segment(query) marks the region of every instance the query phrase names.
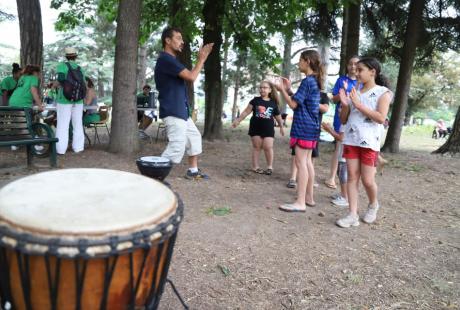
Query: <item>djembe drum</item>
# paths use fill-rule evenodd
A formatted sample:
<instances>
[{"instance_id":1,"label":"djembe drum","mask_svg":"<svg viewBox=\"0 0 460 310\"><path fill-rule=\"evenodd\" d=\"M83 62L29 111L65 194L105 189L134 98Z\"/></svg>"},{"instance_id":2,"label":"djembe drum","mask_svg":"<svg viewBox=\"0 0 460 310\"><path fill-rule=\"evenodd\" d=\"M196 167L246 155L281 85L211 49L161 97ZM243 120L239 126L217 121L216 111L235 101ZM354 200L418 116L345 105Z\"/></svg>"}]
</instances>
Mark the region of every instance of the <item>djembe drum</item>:
<instances>
[{"instance_id":1,"label":"djembe drum","mask_svg":"<svg viewBox=\"0 0 460 310\"><path fill-rule=\"evenodd\" d=\"M36 174L13 182L0 189L0 292L1 306L16 309L110 309L157 309L166 279L183 208L181 201L168 187L152 179L126 172L101 169L69 169Z\"/></svg>"},{"instance_id":2,"label":"djembe drum","mask_svg":"<svg viewBox=\"0 0 460 310\"><path fill-rule=\"evenodd\" d=\"M156 179L165 183L164 179L166 178L170 171L172 167L172 162L168 158L156 156L144 156L136 160L136 164L138 168L142 175Z\"/></svg>"}]
</instances>

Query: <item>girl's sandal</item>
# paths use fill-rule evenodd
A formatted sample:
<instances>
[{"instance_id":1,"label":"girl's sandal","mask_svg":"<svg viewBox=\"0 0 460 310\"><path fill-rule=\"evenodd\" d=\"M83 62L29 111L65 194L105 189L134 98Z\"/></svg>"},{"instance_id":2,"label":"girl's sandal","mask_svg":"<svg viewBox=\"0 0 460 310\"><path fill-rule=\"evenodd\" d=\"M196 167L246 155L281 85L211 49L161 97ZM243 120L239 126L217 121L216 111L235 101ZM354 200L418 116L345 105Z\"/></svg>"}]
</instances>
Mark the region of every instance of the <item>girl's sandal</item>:
<instances>
[{"instance_id":1,"label":"girl's sandal","mask_svg":"<svg viewBox=\"0 0 460 310\"><path fill-rule=\"evenodd\" d=\"M263 172L263 173L267 175L272 175L273 171L273 169L269 168L267 169Z\"/></svg>"},{"instance_id":2,"label":"girl's sandal","mask_svg":"<svg viewBox=\"0 0 460 310\"><path fill-rule=\"evenodd\" d=\"M259 174L264 174L264 170L260 168L255 168L257 169L252 169L253 172Z\"/></svg>"}]
</instances>

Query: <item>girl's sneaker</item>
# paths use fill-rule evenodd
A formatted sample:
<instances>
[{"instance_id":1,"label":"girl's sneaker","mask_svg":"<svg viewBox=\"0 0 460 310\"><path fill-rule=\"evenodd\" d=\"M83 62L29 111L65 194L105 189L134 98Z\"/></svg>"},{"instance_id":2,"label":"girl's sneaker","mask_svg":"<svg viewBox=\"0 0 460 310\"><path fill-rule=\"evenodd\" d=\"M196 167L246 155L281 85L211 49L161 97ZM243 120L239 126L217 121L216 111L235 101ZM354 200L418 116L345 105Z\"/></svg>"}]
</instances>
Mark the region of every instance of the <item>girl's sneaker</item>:
<instances>
[{"instance_id":1,"label":"girl's sneaker","mask_svg":"<svg viewBox=\"0 0 460 310\"><path fill-rule=\"evenodd\" d=\"M369 204L368 207L368 208L363 218L363 221L366 223L371 224L376 220L377 212L379 209L380 208L378 203L374 206L373 206Z\"/></svg>"},{"instance_id":2,"label":"girl's sneaker","mask_svg":"<svg viewBox=\"0 0 460 310\"><path fill-rule=\"evenodd\" d=\"M359 226L359 216L357 215L352 215L351 213L347 215L347 216L336 221L336 224L340 227L344 228L348 228L352 226Z\"/></svg>"},{"instance_id":3,"label":"girl's sneaker","mask_svg":"<svg viewBox=\"0 0 460 310\"><path fill-rule=\"evenodd\" d=\"M342 193L336 193L332 195L329 197L333 200L339 198L337 197L342 197L341 194Z\"/></svg>"},{"instance_id":4,"label":"girl's sneaker","mask_svg":"<svg viewBox=\"0 0 460 310\"><path fill-rule=\"evenodd\" d=\"M343 207L348 207L349 205L349 204L345 198L343 196L339 195L336 199L334 199L330 202L336 206Z\"/></svg>"},{"instance_id":5,"label":"girl's sneaker","mask_svg":"<svg viewBox=\"0 0 460 310\"><path fill-rule=\"evenodd\" d=\"M297 184L295 180L294 179L290 179L286 186L289 188L295 188Z\"/></svg>"}]
</instances>

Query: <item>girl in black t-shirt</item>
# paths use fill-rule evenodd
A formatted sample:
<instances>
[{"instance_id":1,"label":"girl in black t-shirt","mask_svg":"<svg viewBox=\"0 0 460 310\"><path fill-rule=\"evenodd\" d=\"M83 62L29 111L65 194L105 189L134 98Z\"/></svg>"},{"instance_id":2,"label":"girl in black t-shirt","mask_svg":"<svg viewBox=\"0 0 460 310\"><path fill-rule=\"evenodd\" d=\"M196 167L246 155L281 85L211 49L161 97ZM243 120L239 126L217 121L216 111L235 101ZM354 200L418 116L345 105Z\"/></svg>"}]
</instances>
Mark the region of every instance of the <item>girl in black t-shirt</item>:
<instances>
[{"instance_id":1,"label":"girl in black t-shirt","mask_svg":"<svg viewBox=\"0 0 460 310\"><path fill-rule=\"evenodd\" d=\"M249 133L253 145L252 154L252 171L261 174L271 175L273 171L273 157L274 127L274 119L276 119L280 129L280 134L284 137L284 129L282 125L282 121L279 109L279 100L275 89L269 81L262 81L259 87L260 97L256 97L251 100L248 105L238 118L233 122L232 127L234 128L252 112L252 116L250 120ZM259 165L259 155L262 148L264 151L267 163L267 169L265 170L261 169Z\"/></svg>"}]
</instances>

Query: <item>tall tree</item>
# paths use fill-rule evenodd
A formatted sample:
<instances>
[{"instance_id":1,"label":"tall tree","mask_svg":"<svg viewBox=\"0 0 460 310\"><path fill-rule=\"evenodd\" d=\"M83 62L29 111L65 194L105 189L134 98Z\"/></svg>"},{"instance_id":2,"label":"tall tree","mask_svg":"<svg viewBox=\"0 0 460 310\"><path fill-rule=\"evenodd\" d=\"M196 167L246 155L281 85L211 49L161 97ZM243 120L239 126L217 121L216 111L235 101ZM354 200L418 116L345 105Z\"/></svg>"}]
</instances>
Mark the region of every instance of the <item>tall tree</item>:
<instances>
[{"instance_id":1,"label":"tall tree","mask_svg":"<svg viewBox=\"0 0 460 310\"><path fill-rule=\"evenodd\" d=\"M20 62L23 67L28 64L32 64L40 66L41 69L43 65L43 39L42 22L40 2L39 0L17 0L18 18L19 19L21 47L20 52Z\"/></svg>"},{"instance_id":2,"label":"tall tree","mask_svg":"<svg viewBox=\"0 0 460 310\"><path fill-rule=\"evenodd\" d=\"M342 75L346 74L347 63L350 58L355 55L359 55L359 41L361 21L361 0L355 2L344 6L343 11L343 19L341 44L340 61L340 65L339 74Z\"/></svg>"},{"instance_id":3,"label":"tall tree","mask_svg":"<svg viewBox=\"0 0 460 310\"><path fill-rule=\"evenodd\" d=\"M146 82L146 78L147 60L147 44L145 43L139 47L139 60L137 70L137 89L142 89Z\"/></svg>"},{"instance_id":4,"label":"tall tree","mask_svg":"<svg viewBox=\"0 0 460 310\"><path fill-rule=\"evenodd\" d=\"M221 69L221 62L220 51L222 43L223 21L225 10L225 0L205 0L203 9L204 23L204 29L203 44L214 42L214 46L212 51L207 60L204 66L205 72L205 127L203 137L210 140L222 138L222 125L221 116L223 105L221 93L222 82Z\"/></svg>"},{"instance_id":5,"label":"tall tree","mask_svg":"<svg viewBox=\"0 0 460 310\"><path fill-rule=\"evenodd\" d=\"M382 151L399 152L399 144L407 105L407 101L409 92L417 45L423 20L422 18L425 5L425 1L419 0L411 0L409 10L409 16L406 27L406 32L403 49L403 55L399 70L397 85L390 124L385 142Z\"/></svg>"},{"instance_id":6,"label":"tall tree","mask_svg":"<svg viewBox=\"0 0 460 310\"><path fill-rule=\"evenodd\" d=\"M178 58L184 65L187 69L191 70L193 66L192 59L191 43L198 32L198 29L194 19L190 18L191 15L199 15L199 2L192 0L168 0L169 14L169 23L171 26L181 28L184 39L184 47ZM195 99L194 82L186 82L189 104L192 111L195 107Z\"/></svg>"},{"instance_id":7,"label":"tall tree","mask_svg":"<svg viewBox=\"0 0 460 310\"><path fill-rule=\"evenodd\" d=\"M329 63L330 44L332 40L337 40L339 35L339 30L335 19L339 16L340 8L340 3L331 1L322 0L313 4L311 9L307 11L301 22L301 28L303 32L303 36L306 42L313 42L318 44L318 50L320 53L322 61L325 67L326 73Z\"/></svg>"},{"instance_id":8,"label":"tall tree","mask_svg":"<svg viewBox=\"0 0 460 310\"><path fill-rule=\"evenodd\" d=\"M294 30L290 31L288 31L284 33L283 34L283 59L281 73L282 76L290 80L290 76L292 68L293 67L291 63L292 57L292 44L293 42ZM285 113L287 104L283 97L281 95L281 99L280 108L281 113Z\"/></svg>"},{"instance_id":9,"label":"tall tree","mask_svg":"<svg viewBox=\"0 0 460 310\"><path fill-rule=\"evenodd\" d=\"M131 153L137 150L139 146L136 127L136 106L135 102L137 77L136 71L138 60L138 55L139 31L141 16L141 8L142 0L120 0L118 10L116 37L114 80L112 123L112 128L110 146L111 152L124 153Z\"/></svg>"},{"instance_id":10,"label":"tall tree","mask_svg":"<svg viewBox=\"0 0 460 310\"><path fill-rule=\"evenodd\" d=\"M460 2L456 0L412 1L409 6L407 0L395 0L391 6L384 0L369 0L362 3L363 11L363 25L366 30L370 31L373 38L372 42L366 49L365 53L375 56L384 62L388 59L401 63L401 67L405 63L406 69L400 70L402 74L406 73L407 81L411 81L406 59L408 53L415 52L413 65L408 67L423 68L431 64L433 58L436 54L450 49L457 50L460 46ZM403 94L407 92L408 84L398 76L398 88L403 86L402 90L396 90L395 103L390 123L390 127L383 150L393 152L398 152L400 136L402 131L401 122L405 115L398 115L398 113L405 112L407 99ZM414 5L424 7L420 19L419 28L414 30L418 38L416 46L412 46L413 50L407 50L407 39L414 41L414 37L408 36L408 27L415 24L408 22Z\"/></svg>"}]
</instances>

